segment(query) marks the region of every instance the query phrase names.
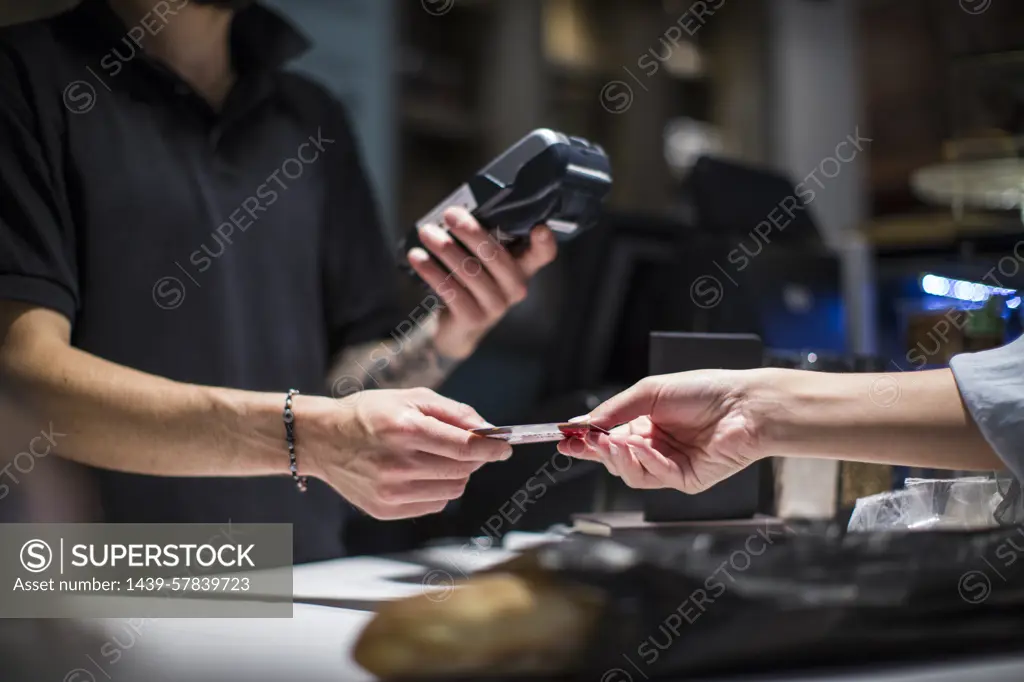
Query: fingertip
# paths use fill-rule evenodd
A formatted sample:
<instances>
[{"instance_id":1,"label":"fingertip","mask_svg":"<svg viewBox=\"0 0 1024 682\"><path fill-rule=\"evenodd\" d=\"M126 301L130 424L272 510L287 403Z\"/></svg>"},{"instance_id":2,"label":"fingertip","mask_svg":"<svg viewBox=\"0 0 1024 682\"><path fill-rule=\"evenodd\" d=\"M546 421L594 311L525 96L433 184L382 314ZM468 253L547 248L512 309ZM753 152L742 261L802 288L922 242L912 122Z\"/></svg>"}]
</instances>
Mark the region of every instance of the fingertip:
<instances>
[{"instance_id":1,"label":"fingertip","mask_svg":"<svg viewBox=\"0 0 1024 682\"><path fill-rule=\"evenodd\" d=\"M463 404L463 408L466 422L472 425L472 429L487 428L494 428L494 425L483 418L475 409L470 406Z\"/></svg>"},{"instance_id":2,"label":"fingertip","mask_svg":"<svg viewBox=\"0 0 1024 682\"><path fill-rule=\"evenodd\" d=\"M456 402L459 416L467 425L471 424L473 429L484 429L488 427L487 421L474 409L464 402Z\"/></svg>"},{"instance_id":3,"label":"fingertip","mask_svg":"<svg viewBox=\"0 0 1024 682\"><path fill-rule=\"evenodd\" d=\"M621 393L610 398L596 407L586 416L589 424L600 428L609 431L622 422L614 421L616 417L614 406L614 402L622 395Z\"/></svg>"},{"instance_id":4,"label":"fingertip","mask_svg":"<svg viewBox=\"0 0 1024 682\"><path fill-rule=\"evenodd\" d=\"M650 415L657 393L647 390L650 384L638 383L613 396L590 412L591 424L609 431L618 426L630 422L638 417Z\"/></svg>"},{"instance_id":5,"label":"fingertip","mask_svg":"<svg viewBox=\"0 0 1024 682\"><path fill-rule=\"evenodd\" d=\"M644 438L637 434L631 434L625 437L625 442L629 447L633 447L646 448L647 444Z\"/></svg>"},{"instance_id":6,"label":"fingertip","mask_svg":"<svg viewBox=\"0 0 1024 682\"><path fill-rule=\"evenodd\" d=\"M598 453L580 439L576 438L569 438L558 442L556 446L558 453L564 456L579 460L594 461L599 461Z\"/></svg>"},{"instance_id":7,"label":"fingertip","mask_svg":"<svg viewBox=\"0 0 1024 682\"><path fill-rule=\"evenodd\" d=\"M411 265L421 265L429 262L430 257L426 250L420 247L415 247L408 252L407 257Z\"/></svg>"},{"instance_id":8,"label":"fingertip","mask_svg":"<svg viewBox=\"0 0 1024 682\"><path fill-rule=\"evenodd\" d=\"M553 232L547 226L539 226L532 231L531 236L531 243L538 251L545 264L552 262L557 257L558 248L557 241Z\"/></svg>"},{"instance_id":9,"label":"fingertip","mask_svg":"<svg viewBox=\"0 0 1024 682\"><path fill-rule=\"evenodd\" d=\"M490 456L491 461L506 461L511 458L514 453L512 445L502 441L495 440L496 446L492 451L491 458Z\"/></svg>"},{"instance_id":10,"label":"fingertip","mask_svg":"<svg viewBox=\"0 0 1024 682\"><path fill-rule=\"evenodd\" d=\"M449 207L444 211L442 219L445 224L450 228L456 226L459 221L459 216L457 207Z\"/></svg>"},{"instance_id":11,"label":"fingertip","mask_svg":"<svg viewBox=\"0 0 1024 682\"><path fill-rule=\"evenodd\" d=\"M446 230L437 225L431 224L427 224L419 229L421 239L429 245L432 244L441 247L446 246L451 243L452 239Z\"/></svg>"},{"instance_id":12,"label":"fingertip","mask_svg":"<svg viewBox=\"0 0 1024 682\"><path fill-rule=\"evenodd\" d=\"M461 206L453 206L445 209L443 216L445 221L448 225L453 227L463 222L467 218L472 219L472 214L465 208Z\"/></svg>"},{"instance_id":13,"label":"fingertip","mask_svg":"<svg viewBox=\"0 0 1024 682\"><path fill-rule=\"evenodd\" d=\"M599 412L596 410L587 416L586 423L593 427L600 429L605 432L610 432L617 424L612 423ZM601 431L592 431L596 436Z\"/></svg>"},{"instance_id":14,"label":"fingertip","mask_svg":"<svg viewBox=\"0 0 1024 682\"><path fill-rule=\"evenodd\" d=\"M593 437L603 436L610 442L622 445L625 445L630 436L629 429L612 429L606 433L595 433Z\"/></svg>"},{"instance_id":15,"label":"fingertip","mask_svg":"<svg viewBox=\"0 0 1024 682\"><path fill-rule=\"evenodd\" d=\"M620 450L624 450L628 449L629 445L627 436L624 434L611 433L605 436L605 440L606 448L611 452L613 456L618 456Z\"/></svg>"},{"instance_id":16,"label":"fingertip","mask_svg":"<svg viewBox=\"0 0 1024 682\"><path fill-rule=\"evenodd\" d=\"M483 442L477 446L477 456L482 458L482 463L506 461L511 458L514 452L512 445L504 441L493 438L483 438Z\"/></svg>"},{"instance_id":17,"label":"fingertip","mask_svg":"<svg viewBox=\"0 0 1024 682\"><path fill-rule=\"evenodd\" d=\"M559 442L558 445L558 451L563 455L576 458L582 457L587 451L588 445L583 439L576 437L572 437Z\"/></svg>"}]
</instances>

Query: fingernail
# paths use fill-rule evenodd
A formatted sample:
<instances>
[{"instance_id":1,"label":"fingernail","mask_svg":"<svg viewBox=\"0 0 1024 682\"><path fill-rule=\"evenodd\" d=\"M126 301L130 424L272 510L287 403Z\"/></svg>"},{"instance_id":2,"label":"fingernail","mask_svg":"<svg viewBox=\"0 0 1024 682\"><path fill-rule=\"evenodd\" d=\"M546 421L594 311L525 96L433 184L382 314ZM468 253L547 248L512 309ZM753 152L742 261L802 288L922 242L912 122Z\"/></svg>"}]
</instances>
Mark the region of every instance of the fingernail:
<instances>
[{"instance_id":1,"label":"fingernail","mask_svg":"<svg viewBox=\"0 0 1024 682\"><path fill-rule=\"evenodd\" d=\"M421 228L421 234L424 234L434 241L440 242L443 244L447 244L450 240L448 233L437 225L429 224Z\"/></svg>"},{"instance_id":2,"label":"fingernail","mask_svg":"<svg viewBox=\"0 0 1024 682\"><path fill-rule=\"evenodd\" d=\"M444 211L444 221L451 225L457 224L459 219L463 213L469 213L468 210L461 206L452 206Z\"/></svg>"},{"instance_id":3,"label":"fingernail","mask_svg":"<svg viewBox=\"0 0 1024 682\"><path fill-rule=\"evenodd\" d=\"M450 228L454 229L457 228L461 230L477 233L483 231L479 221L474 218L467 210L448 217L447 222Z\"/></svg>"},{"instance_id":4,"label":"fingernail","mask_svg":"<svg viewBox=\"0 0 1024 682\"><path fill-rule=\"evenodd\" d=\"M417 247L410 250L408 254L409 259L416 262L423 263L427 262L431 256L423 249L419 247Z\"/></svg>"},{"instance_id":5,"label":"fingernail","mask_svg":"<svg viewBox=\"0 0 1024 682\"><path fill-rule=\"evenodd\" d=\"M589 421L591 415L587 414L568 419L570 423L576 423Z\"/></svg>"}]
</instances>

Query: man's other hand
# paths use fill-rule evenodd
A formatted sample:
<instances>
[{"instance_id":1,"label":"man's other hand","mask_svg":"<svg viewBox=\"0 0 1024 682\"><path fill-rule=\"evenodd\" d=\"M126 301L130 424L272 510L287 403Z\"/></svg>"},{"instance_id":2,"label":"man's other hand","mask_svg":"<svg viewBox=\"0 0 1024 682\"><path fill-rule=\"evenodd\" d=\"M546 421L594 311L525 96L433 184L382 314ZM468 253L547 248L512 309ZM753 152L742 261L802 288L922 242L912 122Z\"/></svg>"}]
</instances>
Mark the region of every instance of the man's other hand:
<instances>
[{"instance_id":1,"label":"man's other hand","mask_svg":"<svg viewBox=\"0 0 1024 682\"><path fill-rule=\"evenodd\" d=\"M553 233L546 226L538 226L532 231L528 246L515 257L464 208L451 208L445 214L445 227L427 226L420 230L420 240L427 249L413 248L407 255L410 265L444 302L445 306L439 316L435 343L439 352L451 359L462 360L471 354L488 331L502 319L510 308L526 298L530 281L539 270L555 259L558 249ZM448 273L439 265L438 261L448 268Z\"/></svg>"}]
</instances>

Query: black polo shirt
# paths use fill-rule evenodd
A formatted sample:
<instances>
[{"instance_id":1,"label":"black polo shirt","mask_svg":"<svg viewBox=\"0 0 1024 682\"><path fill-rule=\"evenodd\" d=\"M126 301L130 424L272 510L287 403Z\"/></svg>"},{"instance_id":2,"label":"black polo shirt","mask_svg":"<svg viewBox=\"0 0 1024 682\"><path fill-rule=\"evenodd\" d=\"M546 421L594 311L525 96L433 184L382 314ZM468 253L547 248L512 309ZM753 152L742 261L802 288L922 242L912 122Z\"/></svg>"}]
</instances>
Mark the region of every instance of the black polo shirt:
<instances>
[{"instance_id":1,"label":"black polo shirt","mask_svg":"<svg viewBox=\"0 0 1024 682\"><path fill-rule=\"evenodd\" d=\"M282 393L291 388L323 395L330 360L346 345L385 337L395 322L395 270L344 108L322 88L281 68L309 47L305 39L280 17L258 4L238 13L231 28L232 59L239 78L220 113L212 109L188 84L139 49L187 0L162 1L137 27L125 27L103 0L87 0L74 10L48 20L0 30L0 298L31 302L60 312L72 322L72 345L121 365L184 382ZM341 555L342 523L349 505L321 483L301 495L288 478L181 480L95 471L107 520L119 522L294 522L297 562ZM282 472L288 462L282 434Z\"/></svg>"}]
</instances>

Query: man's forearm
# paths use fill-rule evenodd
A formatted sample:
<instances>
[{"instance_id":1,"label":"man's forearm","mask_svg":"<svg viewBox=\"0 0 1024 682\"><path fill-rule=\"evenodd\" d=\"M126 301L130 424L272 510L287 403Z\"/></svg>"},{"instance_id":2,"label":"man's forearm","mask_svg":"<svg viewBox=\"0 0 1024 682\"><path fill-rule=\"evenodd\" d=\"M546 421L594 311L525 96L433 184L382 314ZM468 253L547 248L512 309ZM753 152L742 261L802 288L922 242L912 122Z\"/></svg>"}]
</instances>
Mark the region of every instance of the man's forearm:
<instances>
[{"instance_id":1,"label":"man's forearm","mask_svg":"<svg viewBox=\"0 0 1024 682\"><path fill-rule=\"evenodd\" d=\"M416 328L405 337L359 345L345 350L336 364L329 381L332 395L339 397L359 390L376 388L385 389L422 387L437 388L457 366L459 361L444 356L435 346L436 318L430 318Z\"/></svg>"},{"instance_id":2,"label":"man's forearm","mask_svg":"<svg viewBox=\"0 0 1024 682\"><path fill-rule=\"evenodd\" d=\"M252 476L287 473L288 460L282 422L283 396L183 384L120 366L74 348L59 339L28 338L15 324L5 340L0 358L7 390L41 423L50 423L57 433L55 454L92 466L135 473L170 476Z\"/></svg>"},{"instance_id":3,"label":"man's forearm","mask_svg":"<svg viewBox=\"0 0 1024 682\"><path fill-rule=\"evenodd\" d=\"M749 389L749 404L764 425L762 441L771 456L805 456L933 468L968 470L997 470L1005 467L976 427L963 403L950 370L880 374L837 374L768 369L757 371Z\"/></svg>"}]
</instances>

